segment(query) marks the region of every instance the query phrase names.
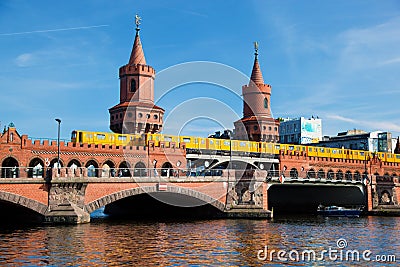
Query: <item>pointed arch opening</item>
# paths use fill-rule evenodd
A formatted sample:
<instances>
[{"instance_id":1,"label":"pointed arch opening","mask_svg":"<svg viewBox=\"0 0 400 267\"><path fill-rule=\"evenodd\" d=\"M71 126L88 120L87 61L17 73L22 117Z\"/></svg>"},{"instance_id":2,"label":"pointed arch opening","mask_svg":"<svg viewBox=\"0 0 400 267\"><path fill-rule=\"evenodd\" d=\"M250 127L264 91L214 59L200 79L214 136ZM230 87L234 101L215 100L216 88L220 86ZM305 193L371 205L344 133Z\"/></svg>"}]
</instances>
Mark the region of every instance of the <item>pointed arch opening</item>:
<instances>
[{"instance_id":1,"label":"pointed arch opening","mask_svg":"<svg viewBox=\"0 0 400 267\"><path fill-rule=\"evenodd\" d=\"M114 162L110 161L112 160L108 160L104 162L102 168L102 177L116 177L117 171L116 171Z\"/></svg>"},{"instance_id":2,"label":"pointed arch opening","mask_svg":"<svg viewBox=\"0 0 400 267\"><path fill-rule=\"evenodd\" d=\"M317 175L318 179L325 179L326 177L325 178L325 173L323 169L321 169L319 170Z\"/></svg>"},{"instance_id":3,"label":"pointed arch opening","mask_svg":"<svg viewBox=\"0 0 400 267\"><path fill-rule=\"evenodd\" d=\"M43 176L43 171L44 163L42 159L40 158L35 158L30 161L28 171L28 177L31 178L42 178Z\"/></svg>"},{"instance_id":4,"label":"pointed arch opening","mask_svg":"<svg viewBox=\"0 0 400 267\"><path fill-rule=\"evenodd\" d=\"M131 173L130 169L131 167L129 163L130 162L124 161L122 162L121 162L118 168L119 169L118 174L119 177L131 177Z\"/></svg>"},{"instance_id":5,"label":"pointed arch opening","mask_svg":"<svg viewBox=\"0 0 400 267\"><path fill-rule=\"evenodd\" d=\"M298 172L296 168L292 168L290 171L290 177L293 178L298 178Z\"/></svg>"},{"instance_id":6,"label":"pointed arch opening","mask_svg":"<svg viewBox=\"0 0 400 267\"><path fill-rule=\"evenodd\" d=\"M98 163L94 160L89 160L85 165L85 166L87 169L88 178L89 177L98 177Z\"/></svg>"},{"instance_id":7,"label":"pointed arch opening","mask_svg":"<svg viewBox=\"0 0 400 267\"><path fill-rule=\"evenodd\" d=\"M7 157L9 158L4 159L2 163L2 168L1 177L4 178L18 178L19 176L19 165L18 160L12 157Z\"/></svg>"},{"instance_id":8,"label":"pointed arch opening","mask_svg":"<svg viewBox=\"0 0 400 267\"><path fill-rule=\"evenodd\" d=\"M164 163L163 163L161 171L161 176L163 176L170 177L172 169L172 164L170 162L166 162Z\"/></svg>"},{"instance_id":9,"label":"pointed arch opening","mask_svg":"<svg viewBox=\"0 0 400 267\"><path fill-rule=\"evenodd\" d=\"M143 177L147 176L147 174L146 165L142 162L137 162L134 167L134 176L139 177Z\"/></svg>"}]
</instances>

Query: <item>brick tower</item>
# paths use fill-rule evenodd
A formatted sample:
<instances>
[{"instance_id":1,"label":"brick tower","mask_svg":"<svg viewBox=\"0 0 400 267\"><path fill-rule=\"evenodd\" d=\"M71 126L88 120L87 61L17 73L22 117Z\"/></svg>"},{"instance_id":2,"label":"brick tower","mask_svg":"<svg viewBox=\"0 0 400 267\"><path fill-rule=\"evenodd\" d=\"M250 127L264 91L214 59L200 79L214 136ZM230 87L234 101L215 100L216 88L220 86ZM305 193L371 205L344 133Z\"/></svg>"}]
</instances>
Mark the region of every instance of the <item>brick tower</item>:
<instances>
[{"instance_id":1,"label":"brick tower","mask_svg":"<svg viewBox=\"0 0 400 267\"><path fill-rule=\"evenodd\" d=\"M132 50L128 64L124 65L119 69L120 87L120 103L109 109L110 117L110 128L113 132L120 133L130 133L139 134L151 132L152 133L158 132L162 129L164 109L154 105L154 88L155 70L150 66L146 64L146 62L139 34L140 17L136 15L135 19L136 25L136 34Z\"/></svg>"},{"instance_id":2,"label":"brick tower","mask_svg":"<svg viewBox=\"0 0 400 267\"><path fill-rule=\"evenodd\" d=\"M279 141L279 121L274 119L271 114L270 97L271 99L271 87L269 84L265 84L263 78L258 59L258 43L255 41L255 57L253 67L249 84L242 87L243 103L243 118L234 123L235 129L235 138L243 140L276 142Z\"/></svg>"}]
</instances>

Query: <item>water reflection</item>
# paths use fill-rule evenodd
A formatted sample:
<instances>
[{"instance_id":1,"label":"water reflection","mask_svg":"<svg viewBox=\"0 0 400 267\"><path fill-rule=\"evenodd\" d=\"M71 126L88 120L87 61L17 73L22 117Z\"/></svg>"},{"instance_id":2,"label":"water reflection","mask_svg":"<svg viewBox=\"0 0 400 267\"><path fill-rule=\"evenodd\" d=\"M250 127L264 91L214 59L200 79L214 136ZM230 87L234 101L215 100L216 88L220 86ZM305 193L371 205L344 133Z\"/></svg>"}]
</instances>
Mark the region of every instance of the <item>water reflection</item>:
<instances>
[{"instance_id":1,"label":"water reflection","mask_svg":"<svg viewBox=\"0 0 400 267\"><path fill-rule=\"evenodd\" d=\"M0 264L8 266L63 266L67 265L80 266L118 266L123 265L138 266L186 266L190 265L213 266L260 266L264 264L281 265L276 260L270 261L257 259L257 252L267 245L269 250L297 250L312 249L319 251L336 246L337 239L346 238L349 249L370 250L375 254L399 254L400 238L398 234L400 227L400 218L388 217L338 218L306 217L288 217L276 218L272 221L262 220L236 220L168 221L157 220L147 221L112 220L100 217L94 218L91 224L71 226L2 227L0 231ZM333 262L289 262L284 264L299 266L320 266L339 265ZM362 262L339 263L346 266L366 265ZM394 263L384 263L387 265L398 266Z\"/></svg>"}]
</instances>

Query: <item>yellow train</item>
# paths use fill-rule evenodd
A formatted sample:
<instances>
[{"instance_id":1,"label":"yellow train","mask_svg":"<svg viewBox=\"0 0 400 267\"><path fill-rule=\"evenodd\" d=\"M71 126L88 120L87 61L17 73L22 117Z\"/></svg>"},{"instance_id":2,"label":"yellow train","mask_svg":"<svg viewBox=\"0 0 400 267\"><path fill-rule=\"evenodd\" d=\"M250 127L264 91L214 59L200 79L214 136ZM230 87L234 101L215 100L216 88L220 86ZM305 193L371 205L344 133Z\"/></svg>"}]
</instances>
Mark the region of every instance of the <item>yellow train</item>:
<instances>
[{"instance_id":1,"label":"yellow train","mask_svg":"<svg viewBox=\"0 0 400 267\"><path fill-rule=\"evenodd\" d=\"M195 153L229 155L229 153L236 155L257 157L261 154L267 154L278 155L282 153L294 155L306 155L312 157L318 157L357 160L364 160L374 156L373 152L340 148L321 147L300 145L259 142L240 140L235 140L187 136L179 136L164 134L121 134L105 132L94 132L78 130L73 130L71 137L72 143L123 146L128 146L147 145L149 141L153 141L155 146L159 146L161 141L168 148L173 142L177 146L185 145L187 153ZM395 162L400 163L400 154L395 154L383 152L376 152L375 155L381 160L385 162Z\"/></svg>"}]
</instances>

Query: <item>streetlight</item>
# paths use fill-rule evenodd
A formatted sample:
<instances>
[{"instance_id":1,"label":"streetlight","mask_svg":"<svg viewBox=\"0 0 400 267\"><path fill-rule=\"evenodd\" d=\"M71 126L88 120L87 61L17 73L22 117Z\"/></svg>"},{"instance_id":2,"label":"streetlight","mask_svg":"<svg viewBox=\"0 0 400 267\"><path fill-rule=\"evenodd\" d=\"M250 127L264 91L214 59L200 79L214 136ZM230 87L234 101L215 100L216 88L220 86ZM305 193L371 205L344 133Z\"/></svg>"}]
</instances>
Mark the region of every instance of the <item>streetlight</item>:
<instances>
[{"instance_id":1,"label":"streetlight","mask_svg":"<svg viewBox=\"0 0 400 267\"><path fill-rule=\"evenodd\" d=\"M363 183L364 181L366 182L368 178L367 169L367 142L369 141L365 141L363 142L362 142L364 150L364 179Z\"/></svg>"},{"instance_id":2,"label":"streetlight","mask_svg":"<svg viewBox=\"0 0 400 267\"><path fill-rule=\"evenodd\" d=\"M58 150L57 165L57 169L61 168L60 167L60 128L61 120L57 118L55 120L57 121L58 125L58 137L57 142Z\"/></svg>"},{"instance_id":3,"label":"streetlight","mask_svg":"<svg viewBox=\"0 0 400 267\"><path fill-rule=\"evenodd\" d=\"M229 130L226 131L229 138L229 146L230 150L229 157L229 161L227 169L228 169L227 184L226 200L225 201L226 205L225 203L226 206L228 202L229 186L230 187L229 183L230 181L230 172L232 157L232 132Z\"/></svg>"}]
</instances>

